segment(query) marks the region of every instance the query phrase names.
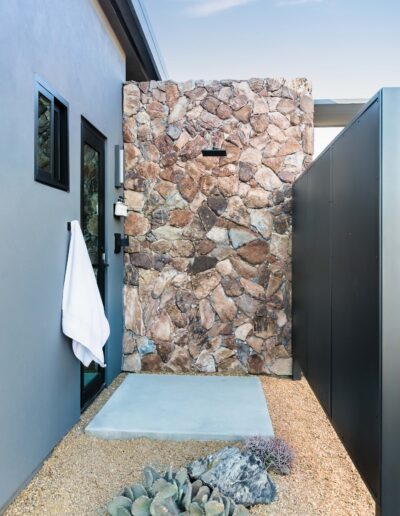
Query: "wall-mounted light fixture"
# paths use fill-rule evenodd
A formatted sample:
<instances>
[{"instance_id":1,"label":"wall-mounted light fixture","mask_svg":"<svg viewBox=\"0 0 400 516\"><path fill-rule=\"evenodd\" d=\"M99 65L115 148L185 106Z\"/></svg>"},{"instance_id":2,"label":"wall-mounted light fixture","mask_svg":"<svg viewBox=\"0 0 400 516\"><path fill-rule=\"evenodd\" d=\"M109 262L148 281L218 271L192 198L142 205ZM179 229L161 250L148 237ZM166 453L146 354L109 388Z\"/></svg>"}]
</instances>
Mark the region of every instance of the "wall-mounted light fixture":
<instances>
[{"instance_id":1,"label":"wall-mounted light fixture","mask_svg":"<svg viewBox=\"0 0 400 516\"><path fill-rule=\"evenodd\" d=\"M115 240L114 253L118 255L121 251L123 247L125 247L129 245L129 237L126 235L123 236L119 233L114 233Z\"/></svg>"},{"instance_id":2,"label":"wall-mounted light fixture","mask_svg":"<svg viewBox=\"0 0 400 516\"><path fill-rule=\"evenodd\" d=\"M123 184L124 180L124 152L123 148L119 145L115 145L115 186L116 188L120 188Z\"/></svg>"},{"instance_id":3,"label":"wall-mounted light fixture","mask_svg":"<svg viewBox=\"0 0 400 516\"><path fill-rule=\"evenodd\" d=\"M128 206L126 205L122 196L120 196L117 201L114 205L114 216L117 217L127 217L128 213Z\"/></svg>"},{"instance_id":4,"label":"wall-mounted light fixture","mask_svg":"<svg viewBox=\"0 0 400 516\"><path fill-rule=\"evenodd\" d=\"M206 157L222 157L227 155L226 150L224 149L213 146L212 148L204 149L202 151L202 155Z\"/></svg>"}]
</instances>

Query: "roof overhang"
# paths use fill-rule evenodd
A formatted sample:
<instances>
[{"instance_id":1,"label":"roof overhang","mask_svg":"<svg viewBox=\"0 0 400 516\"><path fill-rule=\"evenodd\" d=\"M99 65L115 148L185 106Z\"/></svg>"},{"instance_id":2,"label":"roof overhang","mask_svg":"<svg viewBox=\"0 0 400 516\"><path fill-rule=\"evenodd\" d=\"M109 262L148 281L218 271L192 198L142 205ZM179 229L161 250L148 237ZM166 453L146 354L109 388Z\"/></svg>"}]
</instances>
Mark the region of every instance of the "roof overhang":
<instances>
[{"instance_id":1,"label":"roof overhang","mask_svg":"<svg viewBox=\"0 0 400 516\"><path fill-rule=\"evenodd\" d=\"M146 19L147 28L143 16L139 17L139 7L137 12L131 0L98 0L117 37L126 55L126 80L145 81L163 79L164 72L162 68L162 60L160 55L157 55L158 49L151 33L151 29ZM150 40L152 45L148 44ZM139 2L138 6L142 7Z\"/></svg>"},{"instance_id":2,"label":"roof overhang","mask_svg":"<svg viewBox=\"0 0 400 516\"><path fill-rule=\"evenodd\" d=\"M367 101L366 99L316 99L314 102L314 127L344 127L353 119Z\"/></svg>"}]
</instances>

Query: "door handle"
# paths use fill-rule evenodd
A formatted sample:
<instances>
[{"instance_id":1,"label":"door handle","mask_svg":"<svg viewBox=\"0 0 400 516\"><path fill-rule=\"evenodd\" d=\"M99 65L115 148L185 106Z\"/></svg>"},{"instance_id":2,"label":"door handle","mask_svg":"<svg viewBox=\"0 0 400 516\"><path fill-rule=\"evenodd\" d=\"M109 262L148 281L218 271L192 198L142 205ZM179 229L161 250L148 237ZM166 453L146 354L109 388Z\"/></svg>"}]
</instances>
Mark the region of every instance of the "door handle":
<instances>
[{"instance_id":1,"label":"door handle","mask_svg":"<svg viewBox=\"0 0 400 516\"><path fill-rule=\"evenodd\" d=\"M104 251L101 256L101 264L103 268L105 268L109 267L109 263L106 262L106 255Z\"/></svg>"}]
</instances>

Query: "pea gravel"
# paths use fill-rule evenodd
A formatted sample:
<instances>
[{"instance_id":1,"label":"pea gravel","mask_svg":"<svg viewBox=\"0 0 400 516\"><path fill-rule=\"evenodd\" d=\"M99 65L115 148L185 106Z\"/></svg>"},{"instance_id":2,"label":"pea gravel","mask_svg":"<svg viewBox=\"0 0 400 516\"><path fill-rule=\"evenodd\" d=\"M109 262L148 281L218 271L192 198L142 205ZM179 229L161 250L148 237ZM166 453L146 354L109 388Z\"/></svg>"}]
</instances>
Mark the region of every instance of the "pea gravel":
<instances>
[{"instance_id":1,"label":"pea gravel","mask_svg":"<svg viewBox=\"0 0 400 516\"><path fill-rule=\"evenodd\" d=\"M57 446L30 483L6 510L4 516L50 515L69 516L104 515L107 502L127 485L141 479L143 466L150 465L162 469L170 465L178 467L203 455L214 452L227 443L215 442L178 442L141 439L126 441L102 441L84 434L85 426L126 376L121 374L108 389L104 390L92 405L85 411L80 420ZM278 500L269 506L258 506L251 509L253 515L300 516L373 516L375 507L372 499L306 381L294 382L289 379L261 377L276 435L285 439L294 448L295 460L292 474L286 477L272 475L278 487Z\"/></svg>"}]
</instances>

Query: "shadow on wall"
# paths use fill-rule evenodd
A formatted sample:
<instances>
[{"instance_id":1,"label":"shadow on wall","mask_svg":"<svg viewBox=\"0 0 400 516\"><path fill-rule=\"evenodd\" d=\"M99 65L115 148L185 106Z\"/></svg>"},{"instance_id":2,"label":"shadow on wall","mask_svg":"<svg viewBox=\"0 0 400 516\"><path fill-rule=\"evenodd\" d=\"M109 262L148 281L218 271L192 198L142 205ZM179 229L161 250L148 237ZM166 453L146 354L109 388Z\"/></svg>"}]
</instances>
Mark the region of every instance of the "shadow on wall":
<instances>
[{"instance_id":1,"label":"shadow on wall","mask_svg":"<svg viewBox=\"0 0 400 516\"><path fill-rule=\"evenodd\" d=\"M123 369L129 371L274 373L288 376L291 371L291 184L312 160L313 146L313 106L310 85L306 79L252 79L248 81L190 81L178 84L172 82L128 83L124 88L125 194L130 211L124 228L129 237L129 247L125 249L125 328ZM227 157L202 157L201 150L214 145L226 149Z\"/></svg>"}]
</instances>

